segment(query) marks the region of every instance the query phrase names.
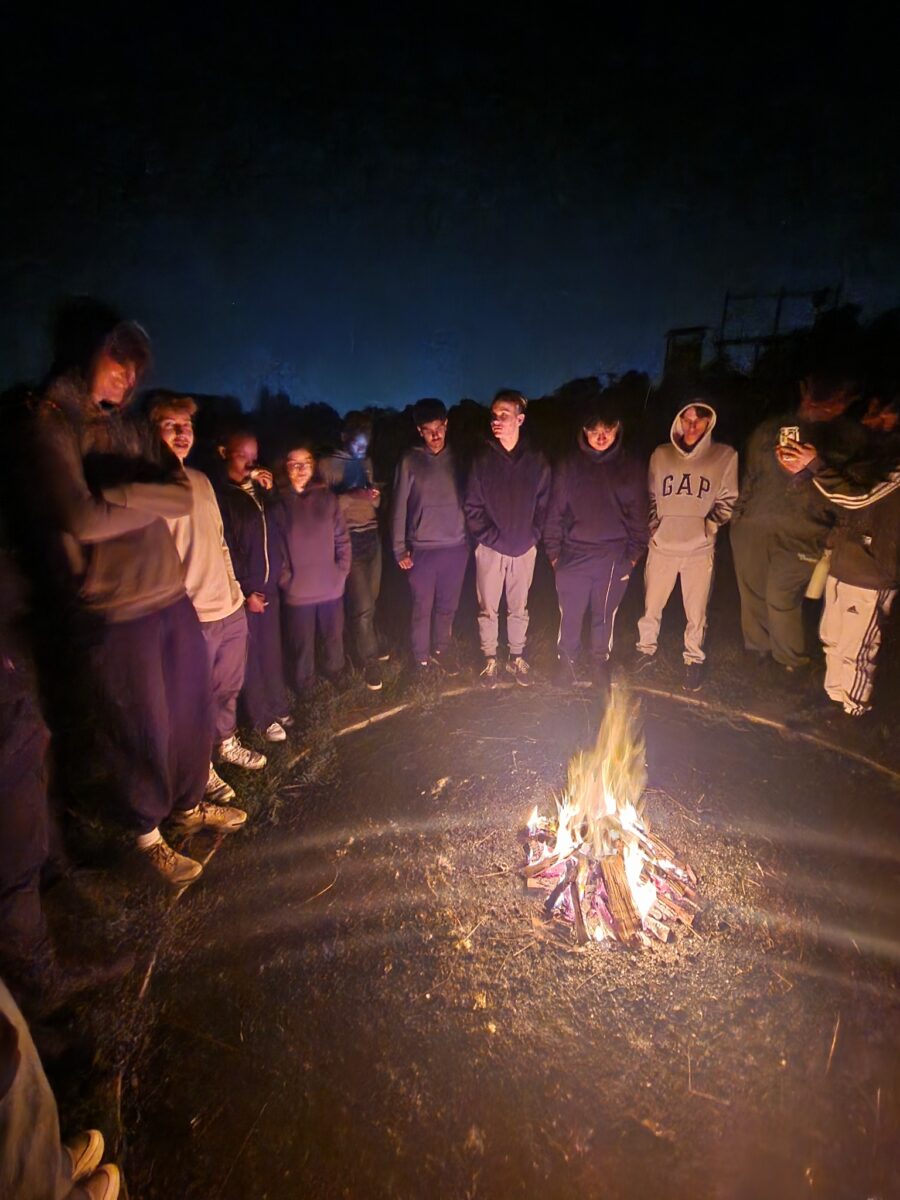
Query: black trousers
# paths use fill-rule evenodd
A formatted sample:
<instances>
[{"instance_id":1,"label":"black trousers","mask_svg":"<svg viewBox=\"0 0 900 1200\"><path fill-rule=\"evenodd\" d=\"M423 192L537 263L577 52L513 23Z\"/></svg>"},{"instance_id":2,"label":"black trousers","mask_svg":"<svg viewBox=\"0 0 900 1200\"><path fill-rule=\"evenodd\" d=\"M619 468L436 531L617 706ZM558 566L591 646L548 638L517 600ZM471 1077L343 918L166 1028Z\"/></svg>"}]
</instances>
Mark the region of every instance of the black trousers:
<instances>
[{"instance_id":1,"label":"black trousers","mask_svg":"<svg viewBox=\"0 0 900 1200\"><path fill-rule=\"evenodd\" d=\"M279 594L266 595L267 607L262 614L247 611L248 631L247 658L243 690L240 697L239 706L242 721L257 730L264 731L274 721L288 712L289 704L283 676L281 633L281 610Z\"/></svg>"},{"instance_id":2,"label":"black trousers","mask_svg":"<svg viewBox=\"0 0 900 1200\"><path fill-rule=\"evenodd\" d=\"M379 649L375 626L375 610L380 591L382 568L382 553L379 533L377 529L351 532L351 565L345 592L347 614L357 654L362 664L378 658Z\"/></svg>"},{"instance_id":3,"label":"black trousers","mask_svg":"<svg viewBox=\"0 0 900 1200\"><path fill-rule=\"evenodd\" d=\"M286 646L291 676L291 684L298 695L311 686L315 677L317 635L321 642L323 670L330 677L337 675L344 666L343 634L344 628L344 603L343 596L333 600L309 605L284 605L282 609Z\"/></svg>"}]
</instances>

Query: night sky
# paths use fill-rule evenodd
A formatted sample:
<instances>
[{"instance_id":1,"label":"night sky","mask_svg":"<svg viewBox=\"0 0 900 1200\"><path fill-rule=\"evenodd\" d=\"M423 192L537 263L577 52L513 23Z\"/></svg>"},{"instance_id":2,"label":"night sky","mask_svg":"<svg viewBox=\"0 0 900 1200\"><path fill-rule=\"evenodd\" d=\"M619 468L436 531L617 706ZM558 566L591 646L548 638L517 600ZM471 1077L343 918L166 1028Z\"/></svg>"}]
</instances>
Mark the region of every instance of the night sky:
<instances>
[{"instance_id":1,"label":"night sky","mask_svg":"<svg viewBox=\"0 0 900 1200\"><path fill-rule=\"evenodd\" d=\"M900 134L892 34L882 25L798 21L692 22L677 12L609 19L604 5L528 7L439 20L420 5L374 7L366 20L301 5L288 26L262 15L224 27L221 14L146 21L124 7L91 24L77 5L65 16L5 18L7 184L0 199L4 232L2 335L4 383L40 374L47 362L47 313L65 294L92 293L144 322L155 341L157 383L195 392L232 394L251 404L261 385L286 390L294 401L403 406L421 395L485 399L506 383L538 395L575 376L640 368L659 373L668 326L717 322L724 291L837 284L869 314L900 302Z\"/></svg>"}]
</instances>

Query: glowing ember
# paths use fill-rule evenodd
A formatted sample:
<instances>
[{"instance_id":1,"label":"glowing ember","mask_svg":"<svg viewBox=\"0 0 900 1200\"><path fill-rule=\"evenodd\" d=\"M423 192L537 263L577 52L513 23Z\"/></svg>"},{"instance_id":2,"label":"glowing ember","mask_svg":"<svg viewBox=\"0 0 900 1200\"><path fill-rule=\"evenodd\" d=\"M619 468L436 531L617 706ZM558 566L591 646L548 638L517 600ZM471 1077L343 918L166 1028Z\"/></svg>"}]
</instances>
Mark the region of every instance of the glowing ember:
<instances>
[{"instance_id":1,"label":"glowing ember","mask_svg":"<svg viewBox=\"0 0 900 1200\"><path fill-rule=\"evenodd\" d=\"M672 850L652 834L644 813L644 739L638 723L636 705L617 688L605 713L594 748L577 753L569 763L566 788L556 801L556 817L542 817L535 806L526 826L527 862L523 872L530 886L550 891L543 909L548 921L555 913L574 924L578 944L611 939L627 944L648 942L651 936L668 942L675 922L690 926L700 907L695 889L696 877L690 867L678 862Z\"/></svg>"}]
</instances>

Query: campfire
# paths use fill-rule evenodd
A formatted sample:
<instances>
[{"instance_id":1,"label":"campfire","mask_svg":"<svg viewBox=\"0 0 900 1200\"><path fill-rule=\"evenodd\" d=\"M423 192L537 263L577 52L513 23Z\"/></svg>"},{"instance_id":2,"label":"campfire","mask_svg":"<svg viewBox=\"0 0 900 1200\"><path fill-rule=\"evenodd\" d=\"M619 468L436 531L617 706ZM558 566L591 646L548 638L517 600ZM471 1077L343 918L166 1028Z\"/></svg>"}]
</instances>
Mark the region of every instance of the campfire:
<instances>
[{"instance_id":1,"label":"campfire","mask_svg":"<svg viewBox=\"0 0 900 1200\"><path fill-rule=\"evenodd\" d=\"M577 945L595 942L633 946L672 941L678 923L690 928L700 908L696 876L689 865L679 862L671 848L652 833L645 811L645 782L644 745L636 705L625 692L615 689L602 721L594 748L577 753L569 763L566 788L556 800L556 814L542 817L536 805L525 829L526 864L522 870L528 889L548 891L542 914L547 923L557 917L573 925Z\"/></svg>"}]
</instances>

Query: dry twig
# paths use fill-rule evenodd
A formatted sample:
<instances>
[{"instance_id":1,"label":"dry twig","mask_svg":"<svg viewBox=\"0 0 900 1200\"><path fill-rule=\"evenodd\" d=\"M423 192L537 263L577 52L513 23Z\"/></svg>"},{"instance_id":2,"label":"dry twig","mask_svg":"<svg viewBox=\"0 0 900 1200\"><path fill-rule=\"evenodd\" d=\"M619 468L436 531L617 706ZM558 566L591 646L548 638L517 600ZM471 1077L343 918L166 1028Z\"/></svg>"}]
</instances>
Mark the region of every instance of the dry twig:
<instances>
[{"instance_id":1,"label":"dry twig","mask_svg":"<svg viewBox=\"0 0 900 1200\"><path fill-rule=\"evenodd\" d=\"M832 1039L825 1070L826 1075L829 1073L831 1066L837 1042L841 1018L841 1014L839 1013L836 1020Z\"/></svg>"}]
</instances>

